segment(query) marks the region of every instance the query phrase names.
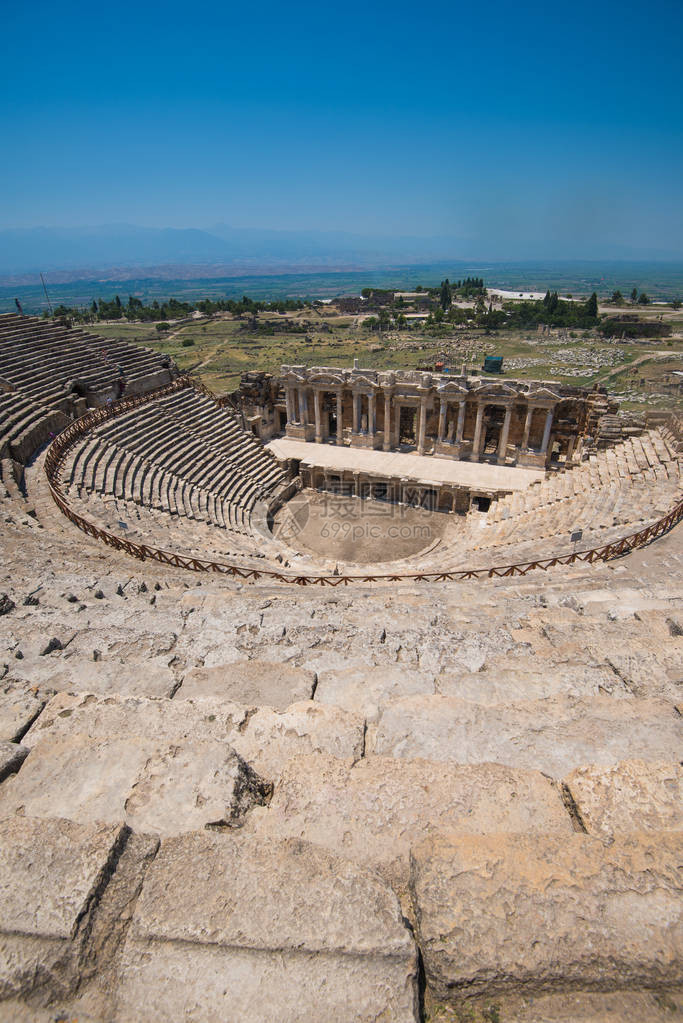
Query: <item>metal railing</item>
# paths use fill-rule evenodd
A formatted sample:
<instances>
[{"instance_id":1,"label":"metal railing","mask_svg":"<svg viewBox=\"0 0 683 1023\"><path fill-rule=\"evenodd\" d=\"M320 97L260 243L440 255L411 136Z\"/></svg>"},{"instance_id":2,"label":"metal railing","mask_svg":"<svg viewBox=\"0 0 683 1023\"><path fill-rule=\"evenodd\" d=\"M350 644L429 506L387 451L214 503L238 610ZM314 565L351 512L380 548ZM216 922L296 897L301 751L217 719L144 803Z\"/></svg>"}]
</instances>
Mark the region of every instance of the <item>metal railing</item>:
<instances>
[{"instance_id":1,"label":"metal railing","mask_svg":"<svg viewBox=\"0 0 683 1023\"><path fill-rule=\"evenodd\" d=\"M125 552L141 561L151 561L192 571L219 574L250 580L264 580L297 585L335 586L363 583L386 582L436 582L473 580L485 578L525 576L531 571L581 563L605 562L620 557L648 544L669 531L683 518L683 500L679 501L666 515L642 530L601 546L545 558L505 565L421 572L350 574L292 574L271 569L259 569L185 555L129 540L94 525L70 507L61 489L60 473L68 452L75 442L99 424L148 402L186 388L196 386L195 381L185 374L162 388L146 394L122 399L114 403L90 411L70 425L55 438L46 455L45 469L51 494L59 510L80 530L116 550Z\"/></svg>"}]
</instances>

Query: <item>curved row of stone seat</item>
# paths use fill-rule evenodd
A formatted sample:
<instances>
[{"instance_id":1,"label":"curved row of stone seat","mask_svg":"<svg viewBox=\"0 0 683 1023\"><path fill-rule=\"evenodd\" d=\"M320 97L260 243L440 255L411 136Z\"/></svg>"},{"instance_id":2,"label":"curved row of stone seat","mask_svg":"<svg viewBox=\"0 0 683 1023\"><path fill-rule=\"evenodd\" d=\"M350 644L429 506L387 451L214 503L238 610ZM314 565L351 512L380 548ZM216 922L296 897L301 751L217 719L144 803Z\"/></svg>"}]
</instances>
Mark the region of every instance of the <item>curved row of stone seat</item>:
<instances>
[{"instance_id":1,"label":"curved row of stone seat","mask_svg":"<svg viewBox=\"0 0 683 1023\"><path fill-rule=\"evenodd\" d=\"M164 462L173 464L175 471L192 472L190 478L199 483L207 479L213 489L220 490L227 471L231 468L244 473L266 493L282 479L282 473L275 460L250 433L244 430L238 416L233 410L218 405L208 397L188 388L149 403L107 422L97 429L98 435L112 443L134 449L145 457L161 455Z\"/></svg>"},{"instance_id":2,"label":"curved row of stone seat","mask_svg":"<svg viewBox=\"0 0 683 1023\"><path fill-rule=\"evenodd\" d=\"M257 558L261 556L262 535L254 542L252 516L255 506L284 481L284 475L273 458L241 426L236 414L189 387L182 391L153 400L99 425L71 450L61 473L68 501L76 511L103 528L116 532L116 523L124 519L129 528L133 519L136 542L168 548L178 541L178 550L197 556L230 556L231 552ZM107 501L107 496L125 504L122 514L107 522L109 509L97 508L97 497ZM172 522L180 520L193 524L190 535L184 526L179 537L173 537ZM230 534L229 550L211 533L217 528ZM148 511L143 522L137 509Z\"/></svg>"},{"instance_id":3,"label":"curved row of stone seat","mask_svg":"<svg viewBox=\"0 0 683 1023\"><path fill-rule=\"evenodd\" d=\"M665 514L680 495L682 465L676 453L656 429L638 437L634 437L614 447L594 454L585 462L571 470L555 475L522 491L507 496L494 503L484 519L475 517L466 531L474 549L503 546L532 538L544 538L569 534L577 528L594 531L619 526L632 525L636 528Z\"/></svg>"},{"instance_id":4,"label":"curved row of stone seat","mask_svg":"<svg viewBox=\"0 0 683 1023\"><path fill-rule=\"evenodd\" d=\"M71 382L78 381L81 391L101 396L102 400L118 394L118 385L121 375L125 378L127 392L134 392L167 383L172 377L169 359L147 348L121 340L105 339L81 330L67 328L58 323L14 314L0 314L0 375L19 391L40 403L53 403L65 398Z\"/></svg>"},{"instance_id":5,"label":"curved row of stone seat","mask_svg":"<svg viewBox=\"0 0 683 1023\"><path fill-rule=\"evenodd\" d=\"M143 505L110 494L96 493L89 494L85 490L79 496L71 491L68 496L70 508L97 528L116 535L143 546L159 548L180 556L220 562L230 561L243 567L263 570L265 566L278 570L285 566L311 570L310 559L284 559L275 541L269 541L263 534L256 538L248 529L232 525L226 512L225 525L222 520L201 519L183 514L170 514L162 508Z\"/></svg>"},{"instance_id":6,"label":"curved row of stone seat","mask_svg":"<svg viewBox=\"0 0 683 1023\"><path fill-rule=\"evenodd\" d=\"M19 391L0 392L0 459L9 456L23 463L34 450L67 425L68 420L64 413L54 409L48 410Z\"/></svg>"}]
</instances>

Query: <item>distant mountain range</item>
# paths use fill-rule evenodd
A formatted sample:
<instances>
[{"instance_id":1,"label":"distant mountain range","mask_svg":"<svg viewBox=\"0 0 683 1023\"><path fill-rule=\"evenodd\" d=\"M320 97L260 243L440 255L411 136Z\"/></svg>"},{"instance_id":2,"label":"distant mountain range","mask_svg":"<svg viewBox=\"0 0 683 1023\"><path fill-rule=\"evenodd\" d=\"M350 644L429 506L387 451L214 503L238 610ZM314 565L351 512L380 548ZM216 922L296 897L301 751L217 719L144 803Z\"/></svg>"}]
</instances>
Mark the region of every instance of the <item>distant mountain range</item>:
<instances>
[{"instance_id":1,"label":"distant mountain range","mask_svg":"<svg viewBox=\"0 0 683 1023\"><path fill-rule=\"evenodd\" d=\"M284 231L234 228L221 224L209 229L152 228L121 224L76 228L20 228L0 230L0 279L27 283L37 277L39 271L49 272L53 283L93 279L129 279L144 267L151 272L147 275L163 279L311 271L359 270L477 259L495 260L584 259L643 260L681 259L675 253L631 250L623 246L609 246L599 252L552 253L546 243L530 238L516 240L514 257L500 251L500 243L454 237L369 236L333 231Z\"/></svg>"},{"instance_id":2,"label":"distant mountain range","mask_svg":"<svg viewBox=\"0 0 683 1023\"><path fill-rule=\"evenodd\" d=\"M398 263L416 263L457 257L463 248L463 240L445 238L427 239L406 237L372 238L340 232L280 231L236 229L220 224L210 230L142 227L127 225L105 225L91 228L52 228L6 229L0 231L0 274L7 276L42 271L79 272L129 268L173 266L219 267L223 270L244 271L308 268L366 268Z\"/></svg>"}]
</instances>

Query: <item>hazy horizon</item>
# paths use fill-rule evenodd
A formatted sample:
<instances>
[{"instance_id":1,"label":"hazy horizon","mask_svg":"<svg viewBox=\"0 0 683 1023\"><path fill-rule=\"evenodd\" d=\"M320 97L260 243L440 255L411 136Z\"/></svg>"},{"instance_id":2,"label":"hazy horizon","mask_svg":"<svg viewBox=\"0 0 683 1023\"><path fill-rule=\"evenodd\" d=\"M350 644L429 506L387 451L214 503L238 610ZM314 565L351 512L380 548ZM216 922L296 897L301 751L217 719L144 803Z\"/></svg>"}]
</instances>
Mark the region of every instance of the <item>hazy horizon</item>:
<instances>
[{"instance_id":1,"label":"hazy horizon","mask_svg":"<svg viewBox=\"0 0 683 1023\"><path fill-rule=\"evenodd\" d=\"M400 2L319 6L306 0L286 7L268 0L258 8L201 1L190 9L173 0L160 7L123 0L113 18L108 10L73 0L57 7L39 0L33 6L9 5L2 25L6 41L0 71L4 99L0 123L8 154L0 169L0 226L15 255L3 253L3 267L20 266L17 232L75 233L125 224L138 233L141 247L154 231L203 234L197 258L264 258L254 233L297 235L303 246L337 234L324 243L324 258L343 261L357 249L406 262L417 258L504 259L683 258L683 113L683 64L679 55L683 10L679 0L654 0L645 11L630 0L577 1L570 10L531 0L521 8L505 0L493 0L484 11L439 0L423 11ZM226 256L222 227L241 251ZM46 255L39 249L31 265L45 267ZM128 261L145 259L128 248Z\"/></svg>"}]
</instances>

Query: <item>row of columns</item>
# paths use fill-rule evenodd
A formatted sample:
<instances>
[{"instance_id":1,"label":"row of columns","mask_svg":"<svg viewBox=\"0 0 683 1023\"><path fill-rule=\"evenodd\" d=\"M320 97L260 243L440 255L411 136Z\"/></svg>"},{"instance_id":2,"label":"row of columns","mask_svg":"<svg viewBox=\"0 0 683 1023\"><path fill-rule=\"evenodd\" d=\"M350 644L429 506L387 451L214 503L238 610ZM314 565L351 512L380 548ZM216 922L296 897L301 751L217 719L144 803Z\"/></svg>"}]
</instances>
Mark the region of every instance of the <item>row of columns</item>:
<instances>
[{"instance_id":1,"label":"row of columns","mask_svg":"<svg viewBox=\"0 0 683 1023\"><path fill-rule=\"evenodd\" d=\"M376 434L376 394L372 392L352 390L353 405L352 434L357 435L365 432L373 439ZM457 399L458 408L457 423L453 431L453 422L446 438L449 399L440 397L437 443L463 444L466 407L466 398ZM286 391L287 422L299 423L305 427L309 426L309 408L306 388L287 386ZM384 393L384 424L383 449L389 452L400 439L400 413L404 404L399 400L395 405L395 427L392 431L392 391L388 388ZM490 398L483 398L478 402L472 446L471 459L476 462L481 458L484 439L484 414L486 406L501 404ZM421 394L416 417L416 442L417 454L425 454L428 394ZM497 456L498 462L503 463L506 456L513 409L513 400L504 402L505 416L500 435ZM318 444L323 442L322 403L323 389L313 388L314 408L315 440ZM343 396L341 387L335 390L336 398L336 444L343 445ZM533 412L541 406L530 405L527 410L521 448L522 453L528 453ZM547 454L553 420L553 409L548 407L540 453ZM367 431L362 431L362 394L367 396L368 410Z\"/></svg>"}]
</instances>

